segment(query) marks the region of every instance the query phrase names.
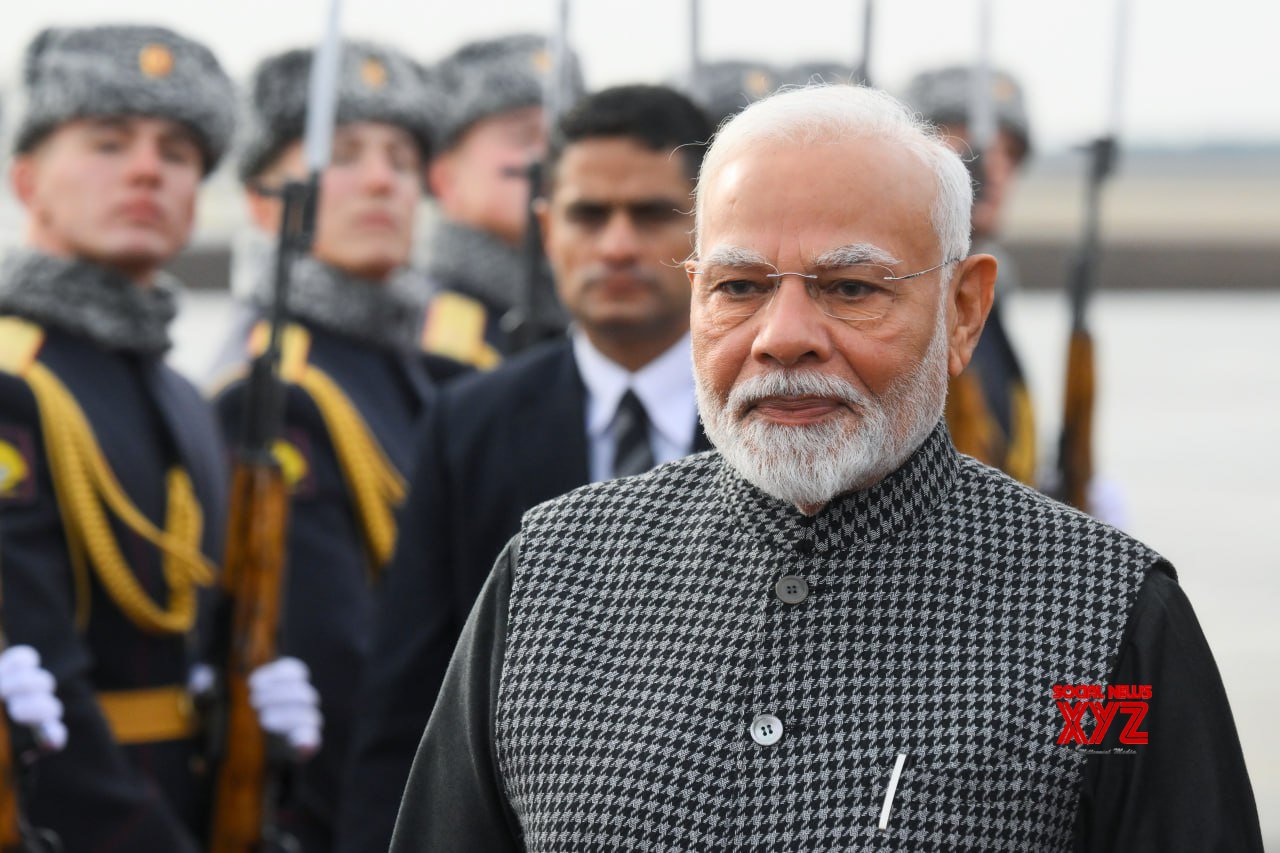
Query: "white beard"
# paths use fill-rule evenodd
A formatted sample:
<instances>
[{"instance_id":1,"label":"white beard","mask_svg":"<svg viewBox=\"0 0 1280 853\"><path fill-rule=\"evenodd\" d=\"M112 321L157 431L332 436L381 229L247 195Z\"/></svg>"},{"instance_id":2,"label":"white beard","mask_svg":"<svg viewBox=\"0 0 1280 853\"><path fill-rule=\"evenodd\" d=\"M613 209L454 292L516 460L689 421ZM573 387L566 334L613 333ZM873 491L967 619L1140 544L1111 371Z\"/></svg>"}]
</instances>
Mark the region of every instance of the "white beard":
<instances>
[{"instance_id":1,"label":"white beard","mask_svg":"<svg viewBox=\"0 0 1280 853\"><path fill-rule=\"evenodd\" d=\"M733 469L746 480L773 497L803 507L822 506L840 494L869 487L902 465L922 443L941 417L946 399L948 349L945 302L940 299L933 335L923 361L878 398L861 392L846 380L811 370L775 370L752 378L732 387L727 403L719 400L700 371L695 370L695 384L699 411L708 437ZM856 419L841 417L806 426L779 425L757 417L743 418L742 414L753 403L770 396L815 396L843 401L856 413Z\"/></svg>"}]
</instances>

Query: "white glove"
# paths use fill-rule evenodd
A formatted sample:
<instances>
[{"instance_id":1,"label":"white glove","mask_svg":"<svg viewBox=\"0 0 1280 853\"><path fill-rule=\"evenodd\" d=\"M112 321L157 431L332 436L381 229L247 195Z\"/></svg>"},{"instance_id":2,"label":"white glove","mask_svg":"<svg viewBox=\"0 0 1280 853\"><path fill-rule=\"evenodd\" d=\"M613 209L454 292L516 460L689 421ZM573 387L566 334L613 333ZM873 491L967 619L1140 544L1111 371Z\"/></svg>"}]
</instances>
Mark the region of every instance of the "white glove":
<instances>
[{"instance_id":1,"label":"white glove","mask_svg":"<svg viewBox=\"0 0 1280 853\"><path fill-rule=\"evenodd\" d=\"M257 712L261 726L265 731L284 738L300 759L308 758L319 750L321 743L322 714L319 709L319 694L311 683L309 669L300 659L289 657L283 657L257 668L249 675L250 703Z\"/></svg>"},{"instance_id":2,"label":"white glove","mask_svg":"<svg viewBox=\"0 0 1280 853\"><path fill-rule=\"evenodd\" d=\"M61 750L67 742L67 730L63 721L63 704L55 694L56 681L51 673L41 667L39 653L30 645L11 646L0 654L0 697L6 704L10 719L16 724L29 727L43 751L52 752Z\"/></svg>"},{"instance_id":3,"label":"white glove","mask_svg":"<svg viewBox=\"0 0 1280 853\"><path fill-rule=\"evenodd\" d=\"M1111 526L1121 530L1127 529L1131 523L1130 512L1130 503L1127 490L1116 480L1096 475L1089 481L1086 500L1091 514L1095 518Z\"/></svg>"}]
</instances>

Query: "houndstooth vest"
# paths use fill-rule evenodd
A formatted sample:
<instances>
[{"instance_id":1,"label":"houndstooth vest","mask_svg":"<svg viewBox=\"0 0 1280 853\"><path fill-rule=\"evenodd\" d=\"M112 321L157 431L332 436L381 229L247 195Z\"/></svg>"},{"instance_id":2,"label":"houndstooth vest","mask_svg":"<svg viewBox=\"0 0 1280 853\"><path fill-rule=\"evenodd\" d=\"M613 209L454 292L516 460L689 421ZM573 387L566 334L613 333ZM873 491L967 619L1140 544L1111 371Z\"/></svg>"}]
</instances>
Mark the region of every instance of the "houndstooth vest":
<instances>
[{"instance_id":1,"label":"houndstooth vest","mask_svg":"<svg viewBox=\"0 0 1280 853\"><path fill-rule=\"evenodd\" d=\"M1051 685L1105 682L1144 571L1160 559L1150 549L956 452L941 425L902 468L875 488L838 499L812 518L764 495L735 474L716 453L701 454L638 477L584 488L532 510L525 518L512 590L496 731L500 772L529 850L1062 850L1069 846L1084 757L1055 741L1063 726ZM764 713L777 717L783 736L767 747L752 739L751 723ZM803 578L809 593L799 604L783 602L782 576ZM898 755L906 755L885 828L878 827Z\"/></svg>"}]
</instances>

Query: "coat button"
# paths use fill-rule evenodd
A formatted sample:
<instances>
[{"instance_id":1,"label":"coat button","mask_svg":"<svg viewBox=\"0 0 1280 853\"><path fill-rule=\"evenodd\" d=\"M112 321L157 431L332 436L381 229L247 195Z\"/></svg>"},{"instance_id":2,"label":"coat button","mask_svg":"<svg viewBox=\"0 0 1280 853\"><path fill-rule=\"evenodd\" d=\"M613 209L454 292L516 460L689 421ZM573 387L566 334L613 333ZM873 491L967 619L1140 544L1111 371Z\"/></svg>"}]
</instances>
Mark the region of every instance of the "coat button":
<instances>
[{"instance_id":1,"label":"coat button","mask_svg":"<svg viewBox=\"0 0 1280 853\"><path fill-rule=\"evenodd\" d=\"M776 743L781 739L783 732L782 722L776 716L768 714L756 716L752 722L750 728L752 739L761 746L770 746Z\"/></svg>"},{"instance_id":2,"label":"coat button","mask_svg":"<svg viewBox=\"0 0 1280 853\"><path fill-rule=\"evenodd\" d=\"M780 578L775 585L775 594L782 602L792 605L798 604L806 600L809 595L809 586L804 578L793 575L787 575Z\"/></svg>"}]
</instances>

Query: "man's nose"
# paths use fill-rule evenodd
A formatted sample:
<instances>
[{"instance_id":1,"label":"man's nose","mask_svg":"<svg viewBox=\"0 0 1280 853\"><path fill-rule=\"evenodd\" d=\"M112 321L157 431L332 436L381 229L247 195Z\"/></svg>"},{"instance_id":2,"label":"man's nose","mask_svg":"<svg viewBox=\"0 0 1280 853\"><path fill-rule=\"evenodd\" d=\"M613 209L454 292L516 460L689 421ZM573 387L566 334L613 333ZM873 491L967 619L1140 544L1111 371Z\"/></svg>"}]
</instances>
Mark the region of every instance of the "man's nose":
<instances>
[{"instance_id":1,"label":"man's nose","mask_svg":"<svg viewBox=\"0 0 1280 853\"><path fill-rule=\"evenodd\" d=\"M162 173L163 157L158 144L144 140L138 142L131 147L128 160L128 175L133 180L158 181Z\"/></svg>"},{"instance_id":2,"label":"man's nose","mask_svg":"<svg viewBox=\"0 0 1280 853\"><path fill-rule=\"evenodd\" d=\"M387 158L379 156L371 156L366 159L361 168L361 177L366 188L373 192L385 192L393 185L394 171L391 164Z\"/></svg>"},{"instance_id":3,"label":"man's nose","mask_svg":"<svg viewBox=\"0 0 1280 853\"><path fill-rule=\"evenodd\" d=\"M762 311L761 324L753 342L752 357L787 367L809 362L820 363L830 359L832 348L829 320L809 294L805 279L791 274L777 279L777 285L769 304Z\"/></svg>"},{"instance_id":4,"label":"man's nose","mask_svg":"<svg viewBox=\"0 0 1280 853\"><path fill-rule=\"evenodd\" d=\"M600 251L604 260L613 263L631 263L636 258L639 248L639 236L630 217L625 211L615 210L610 215L600 235Z\"/></svg>"}]
</instances>

